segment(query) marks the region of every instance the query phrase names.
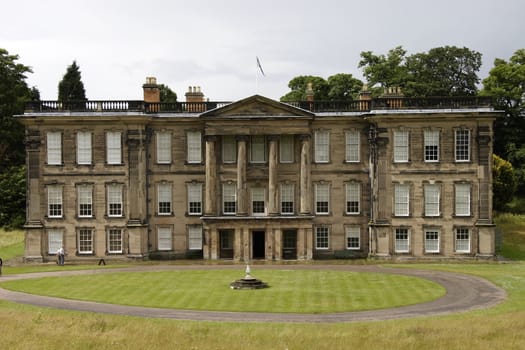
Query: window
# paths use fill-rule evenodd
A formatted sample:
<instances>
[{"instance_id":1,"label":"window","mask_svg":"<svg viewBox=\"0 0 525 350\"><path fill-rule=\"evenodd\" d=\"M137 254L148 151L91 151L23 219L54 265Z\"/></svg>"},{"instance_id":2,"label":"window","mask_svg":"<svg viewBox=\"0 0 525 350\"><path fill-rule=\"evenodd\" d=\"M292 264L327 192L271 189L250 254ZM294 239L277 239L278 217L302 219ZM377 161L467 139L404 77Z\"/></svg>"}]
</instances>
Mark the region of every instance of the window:
<instances>
[{"instance_id":1,"label":"window","mask_svg":"<svg viewBox=\"0 0 525 350\"><path fill-rule=\"evenodd\" d=\"M63 214L63 201L62 203L63 187L60 185L51 185L47 187L48 193L48 217L53 218L62 218Z\"/></svg>"},{"instance_id":2,"label":"window","mask_svg":"<svg viewBox=\"0 0 525 350\"><path fill-rule=\"evenodd\" d=\"M404 184L394 184L394 216L409 216L409 186Z\"/></svg>"},{"instance_id":3,"label":"window","mask_svg":"<svg viewBox=\"0 0 525 350\"><path fill-rule=\"evenodd\" d=\"M440 186L435 184L424 184L424 206L425 216L440 216Z\"/></svg>"},{"instance_id":4,"label":"window","mask_svg":"<svg viewBox=\"0 0 525 350\"><path fill-rule=\"evenodd\" d=\"M236 141L234 136L222 136L222 159L223 163L235 163L236 161L236 156L237 148Z\"/></svg>"},{"instance_id":5,"label":"window","mask_svg":"<svg viewBox=\"0 0 525 350\"><path fill-rule=\"evenodd\" d=\"M455 184L455 216L470 216L470 184Z\"/></svg>"},{"instance_id":6,"label":"window","mask_svg":"<svg viewBox=\"0 0 525 350\"><path fill-rule=\"evenodd\" d=\"M108 206L107 208L109 217L123 217L122 185L116 184L111 184L107 186L107 200Z\"/></svg>"},{"instance_id":7,"label":"window","mask_svg":"<svg viewBox=\"0 0 525 350\"><path fill-rule=\"evenodd\" d=\"M251 189L252 201L252 214L255 215L263 215L265 212L265 189L261 187L255 187Z\"/></svg>"},{"instance_id":8,"label":"window","mask_svg":"<svg viewBox=\"0 0 525 350\"><path fill-rule=\"evenodd\" d=\"M47 233L48 233L48 253L51 254L56 254L59 249L63 246L63 231L60 229L49 229Z\"/></svg>"},{"instance_id":9,"label":"window","mask_svg":"<svg viewBox=\"0 0 525 350\"><path fill-rule=\"evenodd\" d=\"M397 228L395 231L395 252L398 253L408 253L409 251L409 230L406 228Z\"/></svg>"},{"instance_id":10,"label":"window","mask_svg":"<svg viewBox=\"0 0 525 350\"><path fill-rule=\"evenodd\" d=\"M424 240L425 253L439 253L440 248L440 244L439 239L440 234L439 230L433 229L426 229L424 235L425 233L425 242Z\"/></svg>"},{"instance_id":11,"label":"window","mask_svg":"<svg viewBox=\"0 0 525 350\"><path fill-rule=\"evenodd\" d=\"M202 212L202 184L198 183L192 183L187 185L188 197L188 213L191 215L200 215Z\"/></svg>"},{"instance_id":12,"label":"window","mask_svg":"<svg viewBox=\"0 0 525 350\"><path fill-rule=\"evenodd\" d=\"M201 139L201 131L192 131L187 133L187 159L188 163L202 163L202 152L201 148L202 144Z\"/></svg>"},{"instance_id":13,"label":"window","mask_svg":"<svg viewBox=\"0 0 525 350\"><path fill-rule=\"evenodd\" d=\"M281 214L285 215L289 215L294 214L294 185L292 184L282 184L280 190L280 198L281 210Z\"/></svg>"},{"instance_id":14,"label":"window","mask_svg":"<svg viewBox=\"0 0 525 350\"><path fill-rule=\"evenodd\" d=\"M123 242L122 231L121 229L109 229L108 232L108 253L122 253Z\"/></svg>"},{"instance_id":15,"label":"window","mask_svg":"<svg viewBox=\"0 0 525 350\"><path fill-rule=\"evenodd\" d=\"M106 154L107 164L122 164L121 136L121 132L106 132Z\"/></svg>"},{"instance_id":16,"label":"window","mask_svg":"<svg viewBox=\"0 0 525 350\"><path fill-rule=\"evenodd\" d=\"M360 183L348 183L345 185L346 189L346 214L359 214L360 210Z\"/></svg>"},{"instance_id":17,"label":"window","mask_svg":"<svg viewBox=\"0 0 525 350\"><path fill-rule=\"evenodd\" d=\"M469 253L470 251L470 230L467 228L456 228L455 233L456 238L455 243L455 251L459 253Z\"/></svg>"},{"instance_id":18,"label":"window","mask_svg":"<svg viewBox=\"0 0 525 350\"><path fill-rule=\"evenodd\" d=\"M188 227L188 249L191 250L202 250L202 226L200 225L193 225Z\"/></svg>"},{"instance_id":19,"label":"window","mask_svg":"<svg viewBox=\"0 0 525 350\"><path fill-rule=\"evenodd\" d=\"M347 226L346 229L346 248L352 250L356 250L360 249L360 227L358 226Z\"/></svg>"},{"instance_id":20,"label":"window","mask_svg":"<svg viewBox=\"0 0 525 350\"><path fill-rule=\"evenodd\" d=\"M280 162L283 163L293 163L294 161L294 136L292 135L281 135L280 140Z\"/></svg>"},{"instance_id":21,"label":"window","mask_svg":"<svg viewBox=\"0 0 525 350\"><path fill-rule=\"evenodd\" d=\"M172 228L170 227L158 227L157 229L158 241L158 250L161 251L172 250Z\"/></svg>"},{"instance_id":22,"label":"window","mask_svg":"<svg viewBox=\"0 0 525 350\"><path fill-rule=\"evenodd\" d=\"M253 163L264 163L266 160L266 150L265 145L266 145L264 136L252 136L250 142L250 161Z\"/></svg>"},{"instance_id":23,"label":"window","mask_svg":"<svg viewBox=\"0 0 525 350\"><path fill-rule=\"evenodd\" d=\"M160 132L156 134L157 158L157 164L170 164L172 161L172 137L171 133L167 132Z\"/></svg>"},{"instance_id":24,"label":"window","mask_svg":"<svg viewBox=\"0 0 525 350\"><path fill-rule=\"evenodd\" d=\"M427 162L439 162L439 131L431 130L424 130L424 160Z\"/></svg>"},{"instance_id":25,"label":"window","mask_svg":"<svg viewBox=\"0 0 525 350\"><path fill-rule=\"evenodd\" d=\"M78 253L81 254L92 254L93 252L93 229L85 228L83 228L78 230Z\"/></svg>"},{"instance_id":26,"label":"window","mask_svg":"<svg viewBox=\"0 0 525 350\"><path fill-rule=\"evenodd\" d=\"M158 215L172 215L172 188L171 184L162 183L157 185L158 205Z\"/></svg>"},{"instance_id":27,"label":"window","mask_svg":"<svg viewBox=\"0 0 525 350\"><path fill-rule=\"evenodd\" d=\"M91 132L82 131L77 133L77 164L82 165L90 165L92 162L92 136Z\"/></svg>"},{"instance_id":28,"label":"window","mask_svg":"<svg viewBox=\"0 0 525 350\"><path fill-rule=\"evenodd\" d=\"M329 131L316 131L314 136L315 138L315 145L314 143L315 150L315 163L329 163Z\"/></svg>"},{"instance_id":29,"label":"window","mask_svg":"<svg viewBox=\"0 0 525 350\"><path fill-rule=\"evenodd\" d=\"M321 249L319 250L325 249L329 249L329 228L326 226L317 226L315 230L316 249Z\"/></svg>"},{"instance_id":30,"label":"window","mask_svg":"<svg viewBox=\"0 0 525 350\"><path fill-rule=\"evenodd\" d=\"M62 165L62 136L61 132L47 132L47 165Z\"/></svg>"},{"instance_id":31,"label":"window","mask_svg":"<svg viewBox=\"0 0 525 350\"><path fill-rule=\"evenodd\" d=\"M77 188L78 198L78 217L93 217L93 189L91 185L82 185Z\"/></svg>"},{"instance_id":32,"label":"window","mask_svg":"<svg viewBox=\"0 0 525 350\"><path fill-rule=\"evenodd\" d=\"M359 131L347 131L345 134L345 162L360 162L360 135Z\"/></svg>"},{"instance_id":33,"label":"window","mask_svg":"<svg viewBox=\"0 0 525 350\"><path fill-rule=\"evenodd\" d=\"M409 132L405 130L401 131L394 131L394 162L409 162Z\"/></svg>"},{"instance_id":34,"label":"window","mask_svg":"<svg viewBox=\"0 0 525 350\"><path fill-rule=\"evenodd\" d=\"M469 130L460 129L455 131L455 160L458 162L468 162L470 159L470 134Z\"/></svg>"},{"instance_id":35,"label":"window","mask_svg":"<svg viewBox=\"0 0 525 350\"><path fill-rule=\"evenodd\" d=\"M329 214L329 189L330 189L328 184L315 184L315 194L316 214Z\"/></svg>"},{"instance_id":36,"label":"window","mask_svg":"<svg viewBox=\"0 0 525 350\"><path fill-rule=\"evenodd\" d=\"M235 214L236 212L236 184L232 183L230 184L223 184L223 213L226 214Z\"/></svg>"}]
</instances>

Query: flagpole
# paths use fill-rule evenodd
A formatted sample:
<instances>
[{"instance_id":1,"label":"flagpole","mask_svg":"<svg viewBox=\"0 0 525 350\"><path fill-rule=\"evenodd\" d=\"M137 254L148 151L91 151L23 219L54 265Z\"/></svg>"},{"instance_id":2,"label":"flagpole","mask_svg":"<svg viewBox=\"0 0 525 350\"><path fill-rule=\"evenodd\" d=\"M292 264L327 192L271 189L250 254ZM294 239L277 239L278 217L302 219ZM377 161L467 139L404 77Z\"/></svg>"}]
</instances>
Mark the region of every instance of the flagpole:
<instances>
[{"instance_id":1,"label":"flagpole","mask_svg":"<svg viewBox=\"0 0 525 350\"><path fill-rule=\"evenodd\" d=\"M255 78L255 82L256 84L255 89L256 87L255 92L256 96L258 93L259 84L258 83L258 68L259 70L258 65L257 58L256 56L256 61Z\"/></svg>"}]
</instances>

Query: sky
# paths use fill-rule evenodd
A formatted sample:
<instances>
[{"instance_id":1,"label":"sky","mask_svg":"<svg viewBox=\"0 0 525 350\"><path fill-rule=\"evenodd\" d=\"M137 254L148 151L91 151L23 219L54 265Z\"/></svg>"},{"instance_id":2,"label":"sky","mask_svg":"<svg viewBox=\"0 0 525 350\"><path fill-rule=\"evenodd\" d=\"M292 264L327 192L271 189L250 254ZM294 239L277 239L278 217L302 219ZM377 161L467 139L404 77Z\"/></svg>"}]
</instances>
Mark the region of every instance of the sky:
<instances>
[{"instance_id":1,"label":"sky","mask_svg":"<svg viewBox=\"0 0 525 350\"><path fill-rule=\"evenodd\" d=\"M34 73L28 75L27 84L39 88L42 100L57 100L58 84L69 66L75 59L80 68L87 97L91 100L139 100L143 99L142 86L148 76L156 77L158 82L169 86L183 100L189 86L199 86L210 101L234 101L256 94L278 99L289 91L288 82L298 75L315 75L325 78L338 73L347 73L363 80L362 71L358 66L361 52L366 51L382 54L397 46L403 46L408 55L447 45L465 47L482 53L483 63L478 76L482 79L487 76L496 58L508 59L517 49L525 48L525 0L444 0L436 1L414 0L207 0L88 0L1 0L0 5L0 47L19 56L18 62L31 67ZM257 70L256 57L260 60L265 76Z\"/></svg>"}]
</instances>

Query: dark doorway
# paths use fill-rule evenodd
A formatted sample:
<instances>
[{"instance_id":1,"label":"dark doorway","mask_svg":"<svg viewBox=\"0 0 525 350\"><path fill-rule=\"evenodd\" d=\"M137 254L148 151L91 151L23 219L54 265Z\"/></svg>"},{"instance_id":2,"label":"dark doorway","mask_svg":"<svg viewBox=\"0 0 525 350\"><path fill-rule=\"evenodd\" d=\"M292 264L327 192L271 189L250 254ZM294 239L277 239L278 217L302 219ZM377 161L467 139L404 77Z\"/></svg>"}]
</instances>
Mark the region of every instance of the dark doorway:
<instances>
[{"instance_id":1,"label":"dark doorway","mask_svg":"<svg viewBox=\"0 0 525 350\"><path fill-rule=\"evenodd\" d=\"M286 260L297 260L297 230L285 230L283 231L282 254L282 258Z\"/></svg>"},{"instance_id":2,"label":"dark doorway","mask_svg":"<svg viewBox=\"0 0 525 350\"><path fill-rule=\"evenodd\" d=\"M265 259L265 231L252 231L252 258L255 259Z\"/></svg>"},{"instance_id":3,"label":"dark doorway","mask_svg":"<svg viewBox=\"0 0 525 350\"><path fill-rule=\"evenodd\" d=\"M219 233L220 246L219 253L219 258L222 259L233 259L234 252L233 247L234 235L234 231L232 230L220 230Z\"/></svg>"}]
</instances>

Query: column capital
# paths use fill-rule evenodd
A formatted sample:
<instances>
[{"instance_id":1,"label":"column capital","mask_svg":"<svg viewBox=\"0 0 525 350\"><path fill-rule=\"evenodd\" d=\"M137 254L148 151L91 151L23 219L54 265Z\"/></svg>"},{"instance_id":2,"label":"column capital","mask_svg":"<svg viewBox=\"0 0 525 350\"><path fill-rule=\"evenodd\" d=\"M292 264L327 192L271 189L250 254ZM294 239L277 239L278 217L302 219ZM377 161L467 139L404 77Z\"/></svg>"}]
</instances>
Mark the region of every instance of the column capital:
<instances>
[{"instance_id":1,"label":"column capital","mask_svg":"<svg viewBox=\"0 0 525 350\"><path fill-rule=\"evenodd\" d=\"M299 137L300 140L303 141L309 141L311 139L312 135L310 134L300 134Z\"/></svg>"},{"instance_id":2,"label":"column capital","mask_svg":"<svg viewBox=\"0 0 525 350\"><path fill-rule=\"evenodd\" d=\"M207 142L216 142L218 138L216 135L204 135L204 140Z\"/></svg>"}]
</instances>

